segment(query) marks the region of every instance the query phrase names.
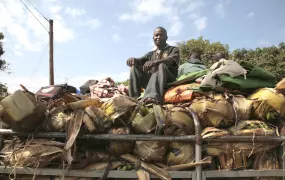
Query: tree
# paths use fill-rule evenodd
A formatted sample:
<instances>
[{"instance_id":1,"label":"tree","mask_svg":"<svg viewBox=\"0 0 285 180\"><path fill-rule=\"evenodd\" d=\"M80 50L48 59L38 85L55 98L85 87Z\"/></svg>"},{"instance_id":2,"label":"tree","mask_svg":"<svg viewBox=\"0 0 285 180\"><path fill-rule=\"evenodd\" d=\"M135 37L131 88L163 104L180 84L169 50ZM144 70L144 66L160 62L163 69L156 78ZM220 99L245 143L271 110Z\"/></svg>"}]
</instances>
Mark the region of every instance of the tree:
<instances>
[{"instance_id":1,"label":"tree","mask_svg":"<svg viewBox=\"0 0 285 180\"><path fill-rule=\"evenodd\" d=\"M250 50L242 49L238 49L234 50L231 54L231 58L239 62L241 60L249 62L252 64L263 68L275 75L278 80L281 80L285 75L285 43L281 42L278 46L274 46L261 48L256 48L255 50L249 49Z\"/></svg>"},{"instance_id":2,"label":"tree","mask_svg":"<svg viewBox=\"0 0 285 180\"><path fill-rule=\"evenodd\" d=\"M5 51L3 49L3 44L2 39L3 41L4 37L3 33L0 32L0 71L2 71L7 72L8 68L8 63L3 59L1 59L1 57L4 53ZM4 83L3 85L0 81L0 96L6 96L8 93L8 89Z\"/></svg>"},{"instance_id":3,"label":"tree","mask_svg":"<svg viewBox=\"0 0 285 180\"><path fill-rule=\"evenodd\" d=\"M126 80L121 82L116 82L116 85L118 85L122 84L126 86L130 85L129 84L129 79Z\"/></svg>"}]
</instances>

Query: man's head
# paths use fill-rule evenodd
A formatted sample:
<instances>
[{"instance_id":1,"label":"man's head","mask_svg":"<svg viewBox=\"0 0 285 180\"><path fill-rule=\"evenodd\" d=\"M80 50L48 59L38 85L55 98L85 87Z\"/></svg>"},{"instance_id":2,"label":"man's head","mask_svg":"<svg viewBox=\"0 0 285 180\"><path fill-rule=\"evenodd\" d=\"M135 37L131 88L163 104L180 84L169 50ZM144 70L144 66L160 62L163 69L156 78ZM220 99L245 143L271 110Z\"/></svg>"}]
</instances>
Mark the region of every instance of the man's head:
<instances>
[{"instance_id":1,"label":"man's head","mask_svg":"<svg viewBox=\"0 0 285 180\"><path fill-rule=\"evenodd\" d=\"M201 59L201 53L197 52L198 51L194 51L190 54L189 58L192 59Z\"/></svg>"},{"instance_id":2,"label":"man's head","mask_svg":"<svg viewBox=\"0 0 285 180\"><path fill-rule=\"evenodd\" d=\"M219 60L224 58L225 60L226 58L226 54L222 52L217 52L219 53L214 54L212 58L213 58L214 61L219 61Z\"/></svg>"},{"instance_id":3,"label":"man's head","mask_svg":"<svg viewBox=\"0 0 285 180\"><path fill-rule=\"evenodd\" d=\"M158 48L163 47L166 45L167 37L168 39L167 34L167 32L165 28L161 27L157 27L154 32L153 37L154 43Z\"/></svg>"}]
</instances>

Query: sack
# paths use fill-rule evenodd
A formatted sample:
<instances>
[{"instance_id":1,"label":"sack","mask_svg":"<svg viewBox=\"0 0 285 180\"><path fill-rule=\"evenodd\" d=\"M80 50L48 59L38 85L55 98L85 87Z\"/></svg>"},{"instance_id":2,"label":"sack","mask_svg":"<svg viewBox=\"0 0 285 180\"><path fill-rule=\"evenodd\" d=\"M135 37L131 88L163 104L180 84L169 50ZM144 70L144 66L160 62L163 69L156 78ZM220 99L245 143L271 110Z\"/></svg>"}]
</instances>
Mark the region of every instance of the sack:
<instances>
[{"instance_id":1,"label":"sack","mask_svg":"<svg viewBox=\"0 0 285 180\"><path fill-rule=\"evenodd\" d=\"M112 122L104 113L102 110L94 106L90 106L86 108L85 109L85 115L83 119L83 122L86 127L89 131L91 133L104 133L108 131L111 128Z\"/></svg>"},{"instance_id":2,"label":"sack","mask_svg":"<svg viewBox=\"0 0 285 180\"><path fill-rule=\"evenodd\" d=\"M279 93L275 90L270 88L264 88L258 90L247 98L253 101L253 105L254 115L258 118L269 121L275 120L280 117L285 118L285 96Z\"/></svg>"},{"instance_id":3,"label":"sack","mask_svg":"<svg viewBox=\"0 0 285 180\"><path fill-rule=\"evenodd\" d=\"M231 143L209 143L204 145L205 153L210 156L219 156L225 154L232 153L234 148L233 149L233 144Z\"/></svg>"},{"instance_id":4,"label":"sack","mask_svg":"<svg viewBox=\"0 0 285 180\"><path fill-rule=\"evenodd\" d=\"M140 133L145 134L147 134L151 132L155 129L157 123L156 122L155 116L153 111L154 110L145 106L142 106L139 111L136 115L131 124L132 132L140 134Z\"/></svg>"},{"instance_id":5,"label":"sack","mask_svg":"<svg viewBox=\"0 0 285 180\"><path fill-rule=\"evenodd\" d=\"M61 132L65 131L66 126L67 122L71 119L71 113L68 109L68 108L64 106L60 106L62 107L55 108L50 111L48 111L46 120L44 124L43 125L42 129L47 132Z\"/></svg>"},{"instance_id":6,"label":"sack","mask_svg":"<svg viewBox=\"0 0 285 180\"><path fill-rule=\"evenodd\" d=\"M235 170L244 169L248 169L250 164L250 160L247 156L243 151L236 151L238 152L226 153L221 154L218 156L219 166L220 168L218 169L225 170Z\"/></svg>"},{"instance_id":7,"label":"sack","mask_svg":"<svg viewBox=\"0 0 285 180\"><path fill-rule=\"evenodd\" d=\"M201 135L203 139L208 138L214 138L224 136L230 135L230 132L228 130L215 128L213 127L209 127L205 128L202 132Z\"/></svg>"},{"instance_id":8,"label":"sack","mask_svg":"<svg viewBox=\"0 0 285 180\"><path fill-rule=\"evenodd\" d=\"M242 92L249 93L259 88L263 88L265 87L272 88L274 87L276 83L276 79L274 75L260 67L254 66L247 62L241 60L240 64L243 68L247 70L246 77L241 75L241 76L234 77L234 78L230 76L225 74L221 74L219 75L219 79L222 84L222 87L229 89L236 90L238 90Z\"/></svg>"},{"instance_id":9,"label":"sack","mask_svg":"<svg viewBox=\"0 0 285 180\"><path fill-rule=\"evenodd\" d=\"M233 106L235 113L237 122L238 121L242 120L246 120L250 119L252 111L252 107L253 105L252 101L245 98L244 96L240 95L236 95L232 97Z\"/></svg>"},{"instance_id":10,"label":"sack","mask_svg":"<svg viewBox=\"0 0 285 180\"><path fill-rule=\"evenodd\" d=\"M274 151L265 151L257 154L254 161L253 168L253 169L260 170L275 170L280 169L278 160L276 150ZM279 177L259 177L255 179L268 180L280 180L283 178Z\"/></svg>"},{"instance_id":11,"label":"sack","mask_svg":"<svg viewBox=\"0 0 285 180\"><path fill-rule=\"evenodd\" d=\"M168 109L166 112L166 122L165 126L164 131L166 135L172 135L176 136L185 135L194 135L195 131L194 124L194 122L192 118L187 110L181 107L173 107L175 108Z\"/></svg>"},{"instance_id":12,"label":"sack","mask_svg":"<svg viewBox=\"0 0 285 180\"><path fill-rule=\"evenodd\" d=\"M35 128L44 122L45 116L46 104L45 106L42 102L35 98L34 94L30 93L19 90L13 93L5 98L0 102L1 108L0 107L1 120L6 124L13 130L18 131L23 131L27 132L35 130Z\"/></svg>"},{"instance_id":13,"label":"sack","mask_svg":"<svg viewBox=\"0 0 285 180\"><path fill-rule=\"evenodd\" d=\"M229 77L234 78L241 75L245 75L246 74L246 70L236 62L232 60L231 60L222 59L217 62L213 64L210 68L211 72L208 73L202 81L201 84L201 86L208 86L215 87L219 87L223 85L223 82L219 80L221 79L216 77L218 77L221 75L225 75Z\"/></svg>"},{"instance_id":14,"label":"sack","mask_svg":"<svg viewBox=\"0 0 285 180\"><path fill-rule=\"evenodd\" d=\"M163 161L165 155L167 150L167 145L165 142L157 141L136 141L135 147L133 153L139 156L142 160L150 162L159 162Z\"/></svg>"},{"instance_id":15,"label":"sack","mask_svg":"<svg viewBox=\"0 0 285 180\"><path fill-rule=\"evenodd\" d=\"M168 84L168 87L172 86L176 86L181 85L188 83L192 83L195 82L196 79L201 77L205 75L208 75L206 74L210 71L207 69L205 70L204 70L196 72L184 74L177 78L177 81Z\"/></svg>"},{"instance_id":16,"label":"sack","mask_svg":"<svg viewBox=\"0 0 285 180\"><path fill-rule=\"evenodd\" d=\"M115 123L123 124L128 123L128 121L131 115L137 104L137 100L127 96L119 95L121 96L114 97L103 103L102 107L101 107L104 113Z\"/></svg>"},{"instance_id":17,"label":"sack","mask_svg":"<svg viewBox=\"0 0 285 180\"><path fill-rule=\"evenodd\" d=\"M18 140L6 140L4 143L4 147L1 151L2 155L2 160L1 160L5 166L29 167L39 168L43 168L53 163L56 163L58 168L61 163L62 149L64 145L65 144L55 141L48 140L42 139L34 139L30 141L26 141L22 142Z\"/></svg>"},{"instance_id":18,"label":"sack","mask_svg":"<svg viewBox=\"0 0 285 180\"><path fill-rule=\"evenodd\" d=\"M169 144L169 153L167 154L166 161L168 165L173 165L184 164L189 163L194 161L194 148L193 144L183 143L177 142L173 142Z\"/></svg>"},{"instance_id":19,"label":"sack","mask_svg":"<svg viewBox=\"0 0 285 180\"><path fill-rule=\"evenodd\" d=\"M238 122L238 124L230 128L229 129L233 135L246 136L278 136L278 130L273 126L269 125L262 121L254 120L245 120L247 121L242 121Z\"/></svg>"},{"instance_id":20,"label":"sack","mask_svg":"<svg viewBox=\"0 0 285 180\"><path fill-rule=\"evenodd\" d=\"M235 113L232 104L225 99L222 95L216 95L212 98L204 98L198 99L191 104L190 108L196 112L199 118L201 125L202 128L210 127L214 127L225 128L231 126L235 121Z\"/></svg>"},{"instance_id":21,"label":"sack","mask_svg":"<svg viewBox=\"0 0 285 180\"><path fill-rule=\"evenodd\" d=\"M90 147L86 147L85 143L83 141L83 145L79 144L77 144L77 146L75 154L74 161L70 167L72 169L82 169L86 167L88 165L92 163L102 162L107 161L110 159L110 154L104 150L98 149L98 145L96 148L96 143L94 146L94 143L92 147L89 143ZM91 141L88 142L92 143Z\"/></svg>"},{"instance_id":22,"label":"sack","mask_svg":"<svg viewBox=\"0 0 285 180\"><path fill-rule=\"evenodd\" d=\"M164 102L169 103L177 103L186 101L190 101L197 97L202 95L198 92L193 90L199 88L199 84L194 83L190 84L182 85L174 87L173 87L167 90L164 96Z\"/></svg>"},{"instance_id":23,"label":"sack","mask_svg":"<svg viewBox=\"0 0 285 180\"><path fill-rule=\"evenodd\" d=\"M231 170L234 169L245 169L249 166L248 159L248 155L245 151L241 150L235 150L234 147L234 143L216 143L208 142L210 143L204 145L205 151L207 155L213 156L217 156L219 169ZM201 136L202 134L202 138L208 138L212 139L218 137L231 135L229 131L224 129L219 129L211 127L208 127L203 130Z\"/></svg>"},{"instance_id":24,"label":"sack","mask_svg":"<svg viewBox=\"0 0 285 180\"><path fill-rule=\"evenodd\" d=\"M278 132L276 128L276 127L269 125L262 121L252 120L247 120L249 121L244 121L238 122L238 124L237 125L230 128L229 129L233 135L246 136L253 136L251 137L258 136L279 136ZM279 145L279 143L275 143L271 142L273 143L266 143L268 144L260 143L233 143L233 147L234 151L244 151L247 156L253 155L263 151L271 150Z\"/></svg>"},{"instance_id":25,"label":"sack","mask_svg":"<svg viewBox=\"0 0 285 180\"><path fill-rule=\"evenodd\" d=\"M127 154L131 152L132 152L133 148L133 142L129 141L110 141L108 148L107 148L111 155L112 154L114 156L119 156L123 154ZM125 128L114 128L109 131L109 134L130 134L130 130L128 128L124 127Z\"/></svg>"},{"instance_id":26,"label":"sack","mask_svg":"<svg viewBox=\"0 0 285 180\"><path fill-rule=\"evenodd\" d=\"M228 143L212 143L212 142L205 145L204 146L206 154L212 156L218 156L225 153L231 153L233 149L232 144ZM213 127L207 127L202 131L201 135L203 139L206 138L214 138L223 136L227 136L231 134L230 133L228 130L215 128Z\"/></svg>"}]
</instances>

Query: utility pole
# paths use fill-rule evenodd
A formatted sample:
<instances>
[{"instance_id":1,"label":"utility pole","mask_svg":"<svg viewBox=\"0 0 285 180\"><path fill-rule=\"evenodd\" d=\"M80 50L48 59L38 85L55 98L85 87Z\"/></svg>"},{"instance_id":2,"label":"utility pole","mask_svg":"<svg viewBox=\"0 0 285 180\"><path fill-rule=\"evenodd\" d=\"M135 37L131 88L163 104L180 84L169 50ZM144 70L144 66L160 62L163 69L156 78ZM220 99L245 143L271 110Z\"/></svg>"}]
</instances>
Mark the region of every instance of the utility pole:
<instances>
[{"instance_id":1,"label":"utility pole","mask_svg":"<svg viewBox=\"0 0 285 180\"><path fill-rule=\"evenodd\" d=\"M49 20L49 81L50 85L54 85L54 68L53 53L53 20Z\"/></svg>"}]
</instances>

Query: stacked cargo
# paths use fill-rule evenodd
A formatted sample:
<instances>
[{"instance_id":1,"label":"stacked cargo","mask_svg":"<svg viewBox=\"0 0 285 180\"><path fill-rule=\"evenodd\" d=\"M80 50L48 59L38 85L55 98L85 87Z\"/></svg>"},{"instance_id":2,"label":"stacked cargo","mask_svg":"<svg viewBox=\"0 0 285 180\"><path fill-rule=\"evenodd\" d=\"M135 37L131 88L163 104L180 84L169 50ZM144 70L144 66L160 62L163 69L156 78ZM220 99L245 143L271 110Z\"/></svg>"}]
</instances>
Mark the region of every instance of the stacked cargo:
<instances>
[{"instance_id":1,"label":"stacked cargo","mask_svg":"<svg viewBox=\"0 0 285 180\"><path fill-rule=\"evenodd\" d=\"M208 74L202 82L194 81L200 78L197 74L193 76L189 75L179 83L173 84L165 94L165 104L161 105L150 104L146 105L135 99L129 97L117 89L105 92L112 92L112 98L102 98L98 97L101 93L100 87L104 88L106 86L96 86L96 97L92 95L95 90L93 84L91 93L92 97L75 94L66 88L62 88L52 96L33 94L26 89L17 91L1 101L0 112L1 120L5 127L17 132L30 133L30 136L25 139L19 136L5 136L4 143L1 152L1 165L15 167L52 168L62 168L93 170L106 170L103 176L106 177L109 170L130 171L136 170L138 177L147 179L150 173L155 175L162 179L171 179L168 170L192 170L198 163L205 168L213 170L260 169L278 169L280 165L277 151L280 143L268 143L264 144L253 141L256 136L278 136L282 133L285 115L284 81L280 81L274 89L270 77L263 73L263 84L267 84L267 86L255 88L254 84L246 85L242 82L247 80L251 82L257 78L253 74L259 71L253 71L254 67L248 67L248 73L252 75L243 79L238 76L238 80L222 74L219 79L223 81L219 86L204 86L206 80L214 76ZM77 138L86 135L98 134L113 135L127 135L132 134L141 135L180 136L195 135L195 129L192 111L196 113L202 129L202 139L208 139L226 136L252 136L252 142L229 142L223 143L213 142L203 143L203 161L195 162L195 153L194 142L166 142L149 139L148 141L130 141L126 139L105 141ZM67 136L64 140L59 137L51 138L33 138L37 133L63 132ZM13 177L22 178L14 172ZM108 90L112 88L109 83ZM230 88L232 83L234 88Z\"/></svg>"}]
</instances>

